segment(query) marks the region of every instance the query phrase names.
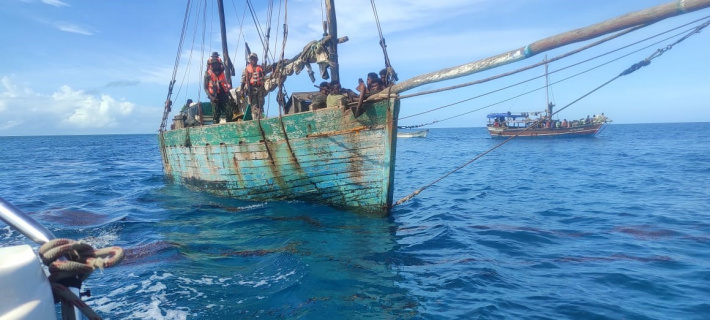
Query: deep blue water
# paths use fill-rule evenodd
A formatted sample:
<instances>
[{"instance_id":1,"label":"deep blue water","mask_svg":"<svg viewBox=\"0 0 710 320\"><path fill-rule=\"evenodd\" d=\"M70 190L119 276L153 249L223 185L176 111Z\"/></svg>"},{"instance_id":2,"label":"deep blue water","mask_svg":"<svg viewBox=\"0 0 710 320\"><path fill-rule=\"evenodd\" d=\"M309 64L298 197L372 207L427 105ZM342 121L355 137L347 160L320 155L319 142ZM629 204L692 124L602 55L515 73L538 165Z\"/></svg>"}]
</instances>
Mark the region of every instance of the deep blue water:
<instances>
[{"instance_id":1,"label":"deep blue water","mask_svg":"<svg viewBox=\"0 0 710 320\"><path fill-rule=\"evenodd\" d=\"M710 319L710 123L611 125L596 138L514 140L428 188L412 200L394 209L390 217L373 217L300 202L250 203L212 196L164 183L156 135L0 137L0 195L50 228L59 237L85 240L97 247L120 245L128 252L124 264L93 274L84 286L93 292L87 303L108 319L526 319ZM484 128L430 129L429 137L398 140L395 199L400 199L463 164L503 140L489 138ZM0 230L1 245L29 243L24 237L3 224Z\"/></svg>"}]
</instances>

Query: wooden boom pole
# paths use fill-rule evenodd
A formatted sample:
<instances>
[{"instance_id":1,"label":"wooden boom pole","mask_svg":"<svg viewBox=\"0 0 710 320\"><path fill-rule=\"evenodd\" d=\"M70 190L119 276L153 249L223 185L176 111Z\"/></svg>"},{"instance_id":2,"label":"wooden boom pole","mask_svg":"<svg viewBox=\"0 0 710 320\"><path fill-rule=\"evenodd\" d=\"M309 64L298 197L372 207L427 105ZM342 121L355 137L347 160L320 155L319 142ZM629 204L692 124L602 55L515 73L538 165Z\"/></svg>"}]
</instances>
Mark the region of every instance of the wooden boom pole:
<instances>
[{"instance_id":1,"label":"wooden boom pole","mask_svg":"<svg viewBox=\"0 0 710 320\"><path fill-rule=\"evenodd\" d=\"M392 93L401 93L424 85L457 78L469 75L525 59L544 52L570 44L595 38L610 33L641 25L648 25L672 17L710 7L710 0L677 0L672 2L624 15L585 27L562 33L534 42L524 47L470 63L420 75L394 85L390 90L384 90L380 94L371 96L368 100L387 97L388 91Z\"/></svg>"}]
</instances>

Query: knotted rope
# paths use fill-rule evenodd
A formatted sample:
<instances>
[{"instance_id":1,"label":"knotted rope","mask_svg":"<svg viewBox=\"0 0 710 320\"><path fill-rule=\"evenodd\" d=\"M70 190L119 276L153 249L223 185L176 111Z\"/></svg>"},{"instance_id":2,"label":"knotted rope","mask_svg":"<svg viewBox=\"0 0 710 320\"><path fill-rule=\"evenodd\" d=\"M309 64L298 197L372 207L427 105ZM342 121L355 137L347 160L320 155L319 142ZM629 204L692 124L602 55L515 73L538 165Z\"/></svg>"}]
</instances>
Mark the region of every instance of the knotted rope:
<instances>
[{"instance_id":1,"label":"knotted rope","mask_svg":"<svg viewBox=\"0 0 710 320\"><path fill-rule=\"evenodd\" d=\"M76 307L88 318L92 320L103 319L77 296L66 287L70 286L79 288L84 280L97 268L102 269L114 266L121 262L124 257L123 249L116 246L96 250L87 243L66 239L54 239L42 245L39 250L39 254L43 263L49 267L50 274L49 279L52 288L55 301L60 301L62 305L62 319L73 319L72 307Z\"/></svg>"}]
</instances>

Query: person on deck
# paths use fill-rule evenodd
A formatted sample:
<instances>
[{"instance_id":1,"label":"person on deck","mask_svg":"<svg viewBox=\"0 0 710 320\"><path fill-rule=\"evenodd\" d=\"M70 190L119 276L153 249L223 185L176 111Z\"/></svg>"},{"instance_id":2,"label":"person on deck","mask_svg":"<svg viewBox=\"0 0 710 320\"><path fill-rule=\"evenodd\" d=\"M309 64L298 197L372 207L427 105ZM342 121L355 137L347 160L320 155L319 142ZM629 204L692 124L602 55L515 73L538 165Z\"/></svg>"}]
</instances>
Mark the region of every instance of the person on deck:
<instances>
[{"instance_id":1,"label":"person on deck","mask_svg":"<svg viewBox=\"0 0 710 320\"><path fill-rule=\"evenodd\" d=\"M232 122L232 111L230 105L230 101L229 92L231 87L227 81L224 71L224 66L217 52L213 52L210 59L208 59L208 67L204 77L204 88L212 104L213 110L213 123L218 124L220 120L220 115L224 113L226 122Z\"/></svg>"},{"instance_id":2,"label":"person on deck","mask_svg":"<svg viewBox=\"0 0 710 320\"><path fill-rule=\"evenodd\" d=\"M373 94L378 92L384 89L384 85L382 81L378 76L376 73L372 72L367 74L367 86L368 92L369 94Z\"/></svg>"},{"instance_id":3,"label":"person on deck","mask_svg":"<svg viewBox=\"0 0 710 320\"><path fill-rule=\"evenodd\" d=\"M266 91L264 87L264 80L265 72L262 66L258 64L258 57L256 53L251 53L249 56L249 63L243 71L241 79L241 91L245 93L247 97L247 100L251 107L251 111L253 119L258 119L262 118L264 105L264 99Z\"/></svg>"},{"instance_id":4,"label":"person on deck","mask_svg":"<svg viewBox=\"0 0 710 320\"><path fill-rule=\"evenodd\" d=\"M186 103L185 104L180 111L181 114L186 114L188 109L192 105L193 101L192 99L187 99Z\"/></svg>"},{"instance_id":5,"label":"person on deck","mask_svg":"<svg viewBox=\"0 0 710 320\"><path fill-rule=\"evenodd\" d=\"M330 88L328 82L321 82L319 86L319 92L313 95L311 99L312 101L311 106L311 110L315 110L322 109L327 107L327 98L329 94Z\"/></svg>"},{"instance_id":6,"label":"person on deck","mask_svg":"<svg viewBox=\"0 0 710 320\"><path fill-rule=\"evenodd\" d=\"M187 100L183 107L181 108L180 113L181 116L185 126L189 126L194 125L195 119L190 118L190 107L194 104L192 99L187 99Z\"/></svg>"},{"instance_id":7,"label":"person on deck","mask_svg":"<svg viewBox=\"0 0 710 320\"><path fill-rule=\"evenodd\" d=\"M332 81L330 84L330 93L327 97L327 107L338 107L346 110L347 105L349 102L349 95L341 90L341 84L337 81Z\"/></svg>"},{"instance_id":8,"label":"person on deck","mask_svg":"<svg viewBox=\"0 0 710 320\"><path fill-rule=\"evenodd\" d=\"M605 115L603 114L605 113L601 113L601 115L599 115L599 117L598 122L601 123L606 123L607 121L607 119Z\"/></svg>"},{"instance_id":9,"label":"person on deck","mask_svg":"<svg viewBox=\"0 0 710 320\"><path fill-rule=\"evenodd\" d=\"M392 85L391 77L388 76L388 73L387 68L383 68L385 69L380 70L379 75L381 81L383 85L383 88L390 87L388 86Z\"/></svg>"}]
</instances>

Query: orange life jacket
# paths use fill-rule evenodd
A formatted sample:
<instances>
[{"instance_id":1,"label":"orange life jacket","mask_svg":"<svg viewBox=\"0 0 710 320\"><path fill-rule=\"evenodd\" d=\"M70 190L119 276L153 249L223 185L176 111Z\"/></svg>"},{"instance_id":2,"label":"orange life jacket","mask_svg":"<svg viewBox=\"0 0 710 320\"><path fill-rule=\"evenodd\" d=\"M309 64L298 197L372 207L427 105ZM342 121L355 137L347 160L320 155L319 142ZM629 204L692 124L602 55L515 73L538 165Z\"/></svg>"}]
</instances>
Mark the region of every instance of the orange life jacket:
<instances>
[{"instance_id":1,"label":"orange life jacket","mask_svg":"<svg viewBox=\"0 0 710 320\"><path fill-rule=\"evenodd\" d=\"M247 78L251 86L262 86L263 82L263 71L262 67L258 64L254 69L250 63L246 68Z\"/></svg>"},{"instance_id":2,"label":"orange life jacket","mask_svg":"<svg viewBox=\"0 0 710 320\"><path fill-rule=\"evenodd\" d=\"M211 69L208 72L210 79L208 85L210 95L215 96L221 92L228 93L230 89L230 85L227 83L225 74L223 71L220 75L215 74Z\"/></svg>"}]
</instances>

